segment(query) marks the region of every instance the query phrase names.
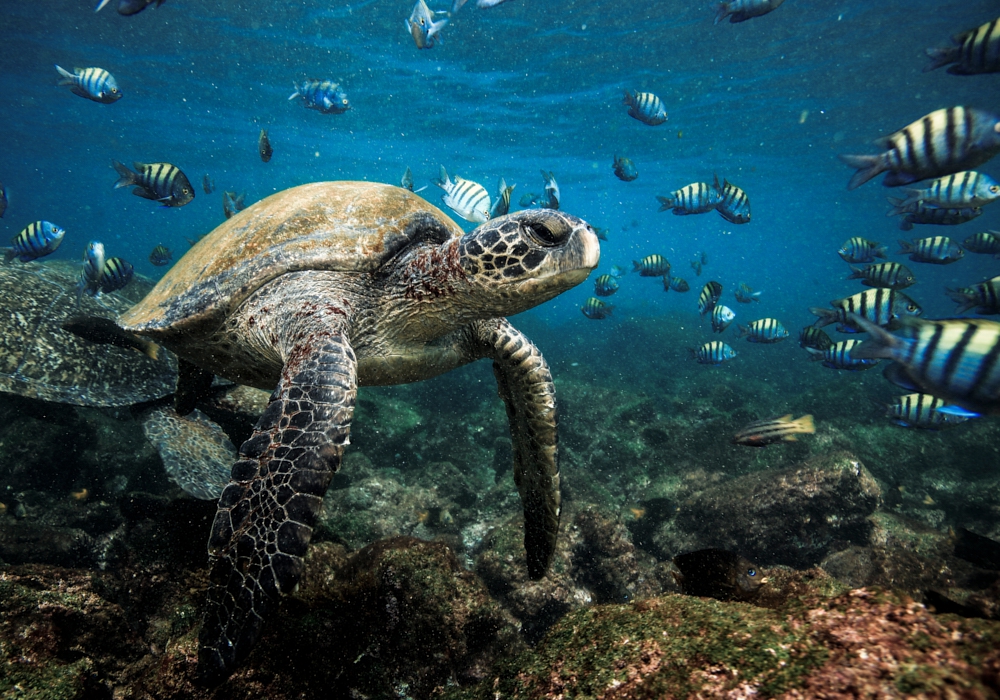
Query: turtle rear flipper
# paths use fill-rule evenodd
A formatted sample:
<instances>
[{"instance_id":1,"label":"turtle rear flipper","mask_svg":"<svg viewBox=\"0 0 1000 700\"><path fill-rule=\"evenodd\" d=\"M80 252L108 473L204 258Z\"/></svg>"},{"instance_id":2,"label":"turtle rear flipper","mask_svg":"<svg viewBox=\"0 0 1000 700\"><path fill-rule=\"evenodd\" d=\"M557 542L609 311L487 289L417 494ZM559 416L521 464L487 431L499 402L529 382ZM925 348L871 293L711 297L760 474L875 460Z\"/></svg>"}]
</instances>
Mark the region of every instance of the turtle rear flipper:
<instances>
[{"instance_id":1,"label":"turtle rear flipper","mask_svg":"<svg viewBox=\"0 0 1000 700\"><path fill-rule=\"evenodd\" d=\"M523 334L503 319L493 319L475 324L477 339L486 355L492 359L499 394L505 405L511 430L514 456L514 479L522 501L525 523L524 539L528 572L531 579L538 580L544 577L556 548L560 517L561 499L557 447L557 420L554 385L549 367L536 346Z\"/></svg>"},{"instance_id":2,"label":"turtle rear flipper","mask_svg":"<svg viewBox=\"0 0 1000 700\"><path fill-rule=\"evenodd\" d=\"M179 415L175 410L165 407L157 407L143 414L143 430L148 440L157 450L164 464L165 470L170 479L192 497L203 500L218 500L229 481L231 468L237 457L236 449L222 429L197 409L186 415Z\"/></svg>"},{"instance_id":3,"label":"turtle rear flipper","mask_svg":"<svg viewBox=\"0 0 1000 700\"><path fill-rule=\"evenodd\" d=\"M199 675L202 682L211 685L222 682L249 653L260 634L262 624L282 596L293 591L302 577L303 561L326 489L338 468L349 433L356 395L357 360L352 349L343 336L328 334L304 345L291 348L279 384L249 439L241 447L229 483L221 496L209 541L211 580L199 641Z\"/></svg>"}]
</instances>

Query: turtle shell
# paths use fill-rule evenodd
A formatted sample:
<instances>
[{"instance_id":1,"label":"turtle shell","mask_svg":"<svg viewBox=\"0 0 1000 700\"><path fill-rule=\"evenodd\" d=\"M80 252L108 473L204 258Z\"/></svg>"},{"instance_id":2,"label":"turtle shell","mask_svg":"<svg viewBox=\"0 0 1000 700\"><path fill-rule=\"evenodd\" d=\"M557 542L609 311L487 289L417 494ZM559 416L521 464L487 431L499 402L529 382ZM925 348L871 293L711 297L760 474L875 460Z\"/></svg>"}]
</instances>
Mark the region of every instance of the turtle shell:
<instances>
[{"instance_id":1,"label":"turtle shell","mask_svg":"<svg viewBox=\"0 0 1000 700\"><path fill-rule=\"evenodd\" d=\"M125 328L141 333L168 335L210 333L237 307L267 282L290 271L319 270L367 273L378 269L404 249L418 241L440 242L464 234L461 228L442 211L406 189L379 183L345 181L311 183L278 192L238 213L200 240L173 266L150 293L119 320Z\"/></svg>"},{"instance_id":2,"label":"turtle shell","mask_svg":"<svg viewBox=\"0 0 1000 700\"><path fill-rule=\"evenodd\" d=\"M72 316L80 314L113 318L128 309L131 303L117 293L104 294L98 300L84 294L77 307L76 287L80 272L79 264L56 261L0 264L0 383L0 391L55 402L87 406L124 406L160 398L173 392L176 379L176 362L170 354L155 362L135 350L91 343L63 330L62 323Z\"/></svg>"}]
</instances>

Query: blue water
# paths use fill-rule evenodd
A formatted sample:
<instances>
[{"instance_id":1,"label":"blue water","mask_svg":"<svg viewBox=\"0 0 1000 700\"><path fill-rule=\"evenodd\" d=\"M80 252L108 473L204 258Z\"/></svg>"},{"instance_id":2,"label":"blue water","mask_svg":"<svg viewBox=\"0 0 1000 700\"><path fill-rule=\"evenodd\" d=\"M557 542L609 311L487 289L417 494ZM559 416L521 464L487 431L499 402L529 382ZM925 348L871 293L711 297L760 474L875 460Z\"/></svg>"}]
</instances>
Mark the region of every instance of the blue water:
<instances>
[{"instance_id":1,"label":"blue water","mask_svg":"<svg viewBox=\"0 0 1000 700\"><path fill-rule=\"evenodd\" d=\"M836 158L837 153L875 153L872 141L938 108L960 104L997 109L997 75L958 77L941 70L923 74L924 50L996 16L996 3L985 0L812 2L789 0L770 15L740 24L713 25L711 4L658 0L515 0L485 11L469 3L452 20L435 48L418 52L404 26L411 0L206 3L178 0L123 18L110 6L95 15L91 0L36 3L1 0L0 77L2 81L0 178L10 193L10 208L0 223L0 237L12 236L33 219L49 219L69 231L56 257L76 259L92 237L151 277L161 274L146 258L158 242L182 255L192 240L222 222L221 190L247 191L248 202L302 182L332 179L362 179L397 183L407 166L426 197L439 205L441 191L431 183L442 165L493 190L500 175L517 185L512 201L542 189L540 169L554 171L562 190L562 208L608 230L600 272L655 252L665 254L693 287L688 294L664 294L657 279L624 278L613 317L601 323L584 319L578 308L593 291L589 281L533 312L535 329L569 328L578 338L615 333L622 323L671 315L696 331L679 343L689 345L709 339L707 319L697 317L696 293L708 278L722 281L740 322L775 315L794 334L813 319L807 308L862 290L835 252L844 239L859 234L890 246L899 238L945 233L957 239L1000 225L1000 204L975 221L958 227L919 227L907 234L885 215L887 189L874 181L851 193L845 189L851 171ZM659 212L655 197L717 173L744 188L752 201L753 221L736 227L713 213L685 218ZM197 187L197 199L181 209L167 209L113 188L112 159L176 163ZM912 263L920 283L908 291L934 317L953 312L942 288L972 284L999 272L993 259L972 254L947 267ZM112 106L89 102L56 85L54 66L102 66L114 74L125 96ZM345 115L322 115L287 100L293 83L309 77L339 80L353 105ZM661 96L670 115L667 124L651 128L629 117L620 99L624 89L649 90ZM614 153L631 157L641 173L635 182L620 182L610 170ZM748 308L729 296L740 280L763 292L761 304ZM270 163L260 162L256 148L258 129L267 127L276 154ZM703 249L711 260L700 278L687 265ZM205 172L218 184L212 196L200 191ZM996 161L981 168L1000 178Z\"/></svg>"}]
</instances>

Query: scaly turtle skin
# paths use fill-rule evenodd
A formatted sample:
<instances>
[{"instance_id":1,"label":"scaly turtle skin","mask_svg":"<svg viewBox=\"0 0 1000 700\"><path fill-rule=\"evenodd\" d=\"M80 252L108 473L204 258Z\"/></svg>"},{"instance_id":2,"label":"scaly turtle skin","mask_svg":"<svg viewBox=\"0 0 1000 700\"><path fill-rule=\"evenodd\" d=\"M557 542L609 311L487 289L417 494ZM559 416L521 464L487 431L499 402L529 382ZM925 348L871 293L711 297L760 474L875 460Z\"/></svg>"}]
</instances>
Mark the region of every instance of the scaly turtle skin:
<instances>
[{"instance_id":1,"label":"scaly turtle skin","mask_svg":"<svg viewBox=\"0 0 1000 700\"><path fill-rule=\"evenodd\" d=\"M311 183L275 194L233 217L196 244L143 300L120 318L121 328L167 346L188 363L233 381L274 391L251 437L243 444L219 504L209 543L212 582L200 636L199 668L205 682L220 682L249 653L267 616L282 596L295 589L323 496L348 443L357 386L405 383L428 378L481 358L490 358L510 423L514 447L515 477L525 513L525 544L530 577L543 577L555 548L560 508L554 389L549 368L536 347L504 319L550 299L584 280L599 261L599 242L592 228L580 219L552 210L524 211L494 219L467 234L439 210L404 188L361 182ZM182 364L181 377L197 377Z\"/></svg>"}]
</instances>

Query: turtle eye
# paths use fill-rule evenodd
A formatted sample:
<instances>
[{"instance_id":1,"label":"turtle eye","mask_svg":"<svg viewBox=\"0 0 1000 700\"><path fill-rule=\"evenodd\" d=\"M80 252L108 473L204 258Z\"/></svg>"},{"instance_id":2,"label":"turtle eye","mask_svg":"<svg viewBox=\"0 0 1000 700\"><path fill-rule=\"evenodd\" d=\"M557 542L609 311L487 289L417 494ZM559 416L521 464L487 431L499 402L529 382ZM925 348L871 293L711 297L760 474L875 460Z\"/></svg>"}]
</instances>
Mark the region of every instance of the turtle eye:
<instances>
[{"instance_id":1,"label":"turtle eye","mask_svg":"<svg viewBox=\"0 0 1000 700\"><path fill-rule=\"evenodd\" d=\"M558 233L552 230L542 222L529 222L524 224L529 236L538 244L547 247L557 246L563 242L563 237L558 235Z\"/></svg>"}]
</instances>

